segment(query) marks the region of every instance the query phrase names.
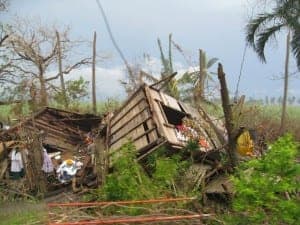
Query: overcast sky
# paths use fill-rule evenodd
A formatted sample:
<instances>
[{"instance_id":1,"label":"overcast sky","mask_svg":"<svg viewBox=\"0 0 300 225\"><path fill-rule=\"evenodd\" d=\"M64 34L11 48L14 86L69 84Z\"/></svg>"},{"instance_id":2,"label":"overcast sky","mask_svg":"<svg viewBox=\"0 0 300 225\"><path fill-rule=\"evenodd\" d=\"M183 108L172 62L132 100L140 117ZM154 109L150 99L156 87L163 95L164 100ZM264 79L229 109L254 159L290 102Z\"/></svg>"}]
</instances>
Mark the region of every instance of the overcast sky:
<instances>
[{"instance_id":1,"label":"overcast sky","mask_svg":"<svg viewBox=\"0 0 300 225\"><path fill-rule=\"evenodd\" d=\"M159 52L157 44L158 36L167 50L168 34L173 33L173 40L181 46L185 51L186 56L191 58L191 61L197 61L198 48L204 49L209 57L217 57L224 67L231 92L234 93L240 69L245 42L245 25L250 15L253 0L100 0L106 13L116 40L126 56L131 63L141 61L144 53L153 56L154 67L153 72L159 73ZM95 30L97 32L98 52L113 55L109 59L99 63L97 71L98 95L105 96L122 96L118 81L123 75L123 66L110 40L98 7L95 0L11 0L9 12L1 15L1 21L8 22L16 15L34 19L40 17L46 24L57 23L71 26L73 37L91 40ZM241 94L254 97L275 96L281 95L284 80L274 78L279 76L284 72L285 42L284 32L273 44L269 45L266 52L267 64L262 64L254 53L252 49L247 50L239 89ZM291 78L289 95L300 96L300 81L298 72L298 78ZM176 69L181 72L189 66L183 59L180 54L175 54ZM90 69L86 68L74 73L90 76ZM295 61L292 56L290 72L296 71ZM87 52L92 50L87 48ZM215 66L212 70L216 70Z\"/></svg>"}]
</instances>

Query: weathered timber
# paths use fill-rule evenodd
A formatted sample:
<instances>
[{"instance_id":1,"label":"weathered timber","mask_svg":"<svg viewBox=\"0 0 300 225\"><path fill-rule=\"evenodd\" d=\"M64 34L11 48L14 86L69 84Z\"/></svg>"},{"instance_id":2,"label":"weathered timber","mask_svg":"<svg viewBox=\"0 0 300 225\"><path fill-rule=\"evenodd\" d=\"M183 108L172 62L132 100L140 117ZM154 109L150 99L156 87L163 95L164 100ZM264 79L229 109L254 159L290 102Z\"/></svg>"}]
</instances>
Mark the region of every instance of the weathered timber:
<instances>
[{"instance_id":1,"label":"weathered timber","mask_svg":"<svg viewBox=\"0 0 300 225\"><path fill-rule=\"evenodd\" d=\"M221 89L221 91L222 105L225 118L225 126L227 131L228 139L228 144L226 148L230 161L232 167L235 167L237 163L237 159L235 147L235 146L234 126L233 121L232 110L229 97L227 85L225 77L225 72L224 74L222 64L218 63L218 78L220 83Z\"/></svg>"}]
</instances>

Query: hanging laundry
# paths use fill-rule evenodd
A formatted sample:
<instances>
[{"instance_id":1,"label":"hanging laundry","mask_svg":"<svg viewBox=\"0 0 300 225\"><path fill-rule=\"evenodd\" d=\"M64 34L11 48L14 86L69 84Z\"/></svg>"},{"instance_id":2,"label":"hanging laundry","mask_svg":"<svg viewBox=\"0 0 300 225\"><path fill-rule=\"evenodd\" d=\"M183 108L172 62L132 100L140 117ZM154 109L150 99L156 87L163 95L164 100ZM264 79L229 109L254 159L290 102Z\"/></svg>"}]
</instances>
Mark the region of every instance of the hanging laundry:
<instances>
[{"instance_id":1,"label":"hanging laundry","mask_svg":"<svg viewBox=\"0 0 300 225\"><path fill-rule=\"evenodd\" d=\"M43 150L43 161L42 170L46 173L52 173L54 170L53 164L51 159L47 152L47 151L44 147Z\"/></svg>"},{"instance_id":2,"label":"hanging laundry","mask_svg":"<svg viewBox=\"0 0 300 225\"><path fill-rule=\"evenodd\" d=\"M16 180L19 179L24 176L24 167L22 159L22 156L19 147L17 147L13 149L10 154L11 162L11 173L12 179Z\"/></svg>"}]
</instances>

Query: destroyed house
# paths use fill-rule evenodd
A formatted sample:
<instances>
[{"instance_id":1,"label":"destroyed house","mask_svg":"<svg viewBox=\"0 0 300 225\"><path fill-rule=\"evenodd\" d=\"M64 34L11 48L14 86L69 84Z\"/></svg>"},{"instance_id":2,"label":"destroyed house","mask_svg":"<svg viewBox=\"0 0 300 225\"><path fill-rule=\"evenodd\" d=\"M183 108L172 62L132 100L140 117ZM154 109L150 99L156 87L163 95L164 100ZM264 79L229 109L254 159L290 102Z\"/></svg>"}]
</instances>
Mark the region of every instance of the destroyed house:
<instances>
[{"instance_id":1,"label":"destroyed house","mask_svg":"<svg viewBox=\"0 0 300 225\"><path fill-rule=\"evenodd\" d=\"M87 182L87 175L91 173L92 169L91 160L91 156L87 149L88 144L87 141L93 130L97 130L102 119L97 116L89 114L81 114L53 108L47 107L35 114L21 121L9 129L0 133L0 180L4 181L8 184L11 177L9 174L10 169L9 162L9 153L16 147L20 148L24 165L28 185L31 190L40 184L40 180L45 178L41 171L42 165L42 147L46 148L54 167L57 168L61 163L61 161L71 159L82 163L81 169L76 173L77 183L80 184ZM46 191L51 191L64 186L58 182L47 178L46 187Z\"/></svg>"},{"instance_id":2,"label":"destroyed house","mask_svg":"<svg viewBox=\"0 0 300 225\"><path fill-rule=\"evenodd\" d=\"M29 118L28 118L12 127L8 130L0 133L0 141L3 142L14 140L19 140L22 135L22 130L26 131L39 132L43 137L43 144L47 145L47 149L59 150L60 151L73 150L77 148L84 140L85 136L93 129L98 127L101 121L100 117L90 114L82 114L76 113L54 108L46 107Z\"/></svg>"},{"instance_id":3,"label":"destroyed house","mask_svg":"<svg viewBox=\"0 0 300 225\"><path fill-rule=\"evenodd\" d=\"M206 150L215 149L220 147L220 143L216 137L215 131L207 120L211 118L206 118L203 114L187 104L177 100L152 86L143 85L134 93L114 115L110 121L108 132L108 144L109 154L112 161L115 157L119 157L118 150L123 144L129 140L133 142L138 152L139 160L160 146L164 145L173 149L180 149L186 145L186 141L181 139L178 133L178 127L181 126L183 118L188 118L201 125L201 135L210 143L210 149Z\"/></svg>"}]
</instances>

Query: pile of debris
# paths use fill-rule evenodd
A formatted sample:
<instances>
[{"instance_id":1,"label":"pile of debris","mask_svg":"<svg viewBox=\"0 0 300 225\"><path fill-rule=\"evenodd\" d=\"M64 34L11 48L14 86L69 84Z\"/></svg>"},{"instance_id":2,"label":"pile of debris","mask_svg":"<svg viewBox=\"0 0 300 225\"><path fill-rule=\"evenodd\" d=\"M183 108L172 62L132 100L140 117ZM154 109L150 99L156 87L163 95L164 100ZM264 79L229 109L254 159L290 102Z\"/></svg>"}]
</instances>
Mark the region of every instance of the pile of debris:
<instances>
[{"instance_id":1,"label":"pile of debris","mask_svg":"<svg viewBox=\"0 0 300 225\"><path fill-rule=\"evenodd\" d=\"M11 128L0 133L0 183L13 189L23 187L22 194L38 187L39 191L47 192L59 189L65 186L73 181L73 190L78 186L91 183L95 184L95 175L93 165L95 146L94 140L97 135L98 127L101 121L100 117L89 114L81 114L53 108L47 107L30 117L25 119Z\"/></svg>"}]
</instances>

